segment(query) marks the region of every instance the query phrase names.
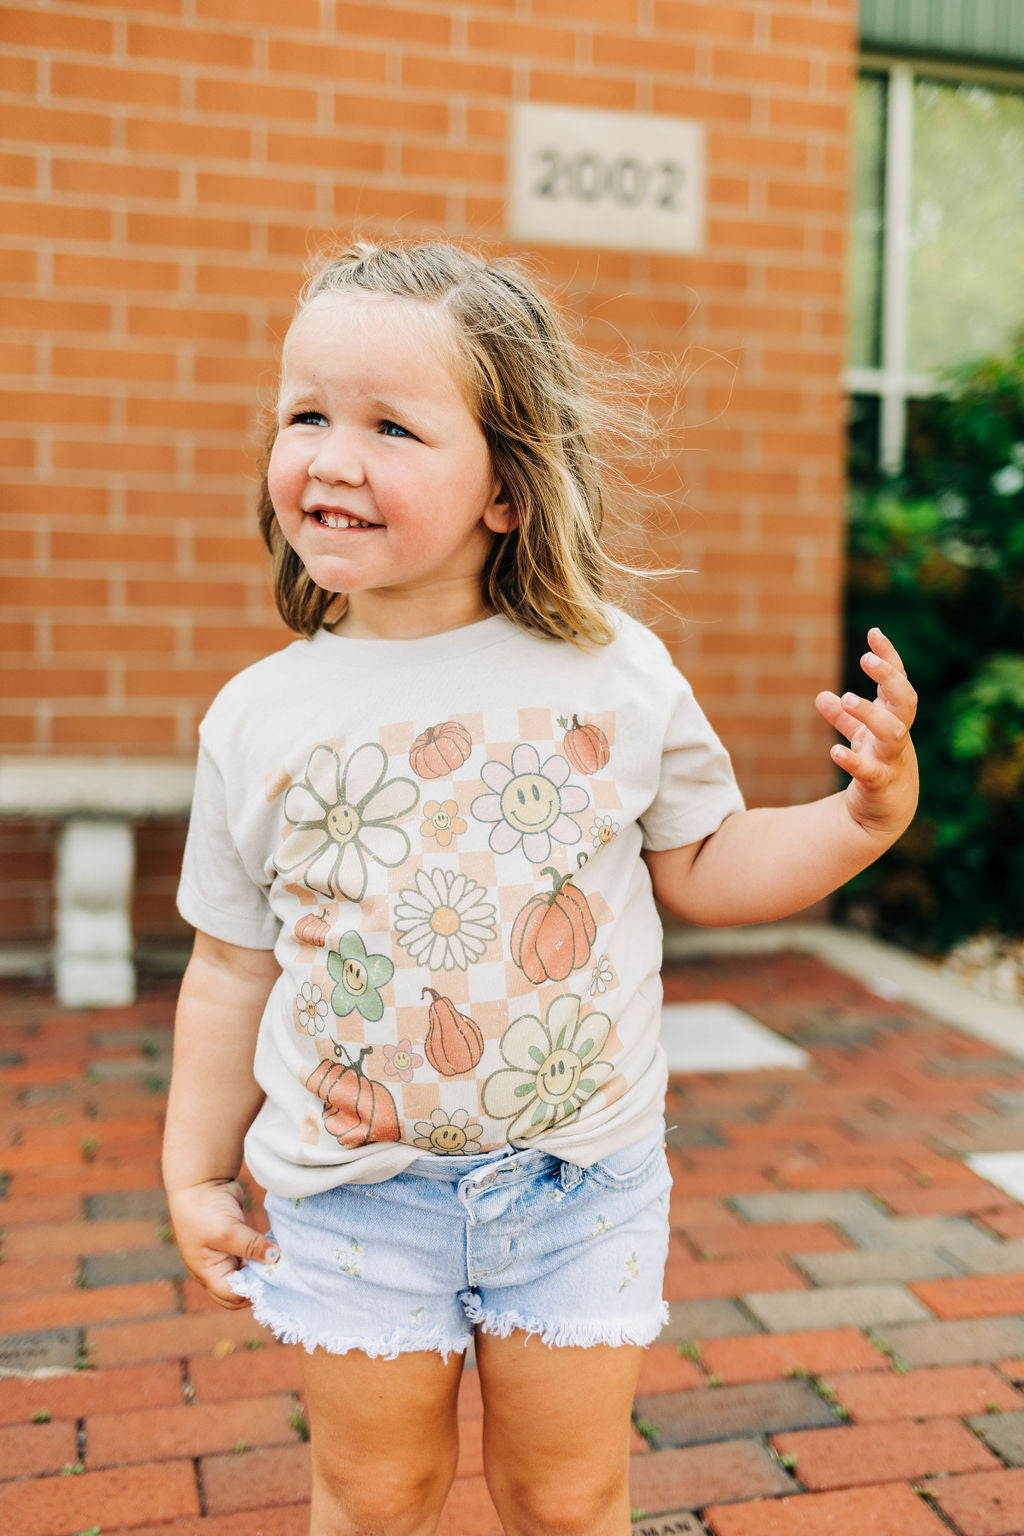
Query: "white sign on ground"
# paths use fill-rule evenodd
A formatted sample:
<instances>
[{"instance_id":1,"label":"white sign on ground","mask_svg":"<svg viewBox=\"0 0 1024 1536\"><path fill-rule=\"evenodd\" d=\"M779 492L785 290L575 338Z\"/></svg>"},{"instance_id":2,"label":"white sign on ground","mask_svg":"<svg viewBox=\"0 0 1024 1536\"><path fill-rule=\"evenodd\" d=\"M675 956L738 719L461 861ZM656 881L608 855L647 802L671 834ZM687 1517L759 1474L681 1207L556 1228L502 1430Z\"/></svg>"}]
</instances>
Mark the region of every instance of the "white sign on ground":
<instances>
[{"instance_id":1,"label":"white sign on ground","mask_svg":"<svg viewBox=\"0 0 1024 1536\"><path fill-rule=\"evenodd\" d=\"M705 214L705 157L703 124L691 120L520 102L513 111L510 162L509 233L524 241L591 247L668 252L694 252L703 249Z\"/></svg>"},{"instance_id":2,"label":"white sign on ground","mask_svg":"<svg viewBox=\"0 0 1024 1536\"><path fill-rule=\"evenodd\" d=\"M776 1069L803 1069L810 1065L810 1058L806 1052L762 1025L750 1015L731 1004L719 1002L668 1004L663 1007L660 1038L668 1059L669 1070L677 1073L736 1072Z\"/></svg>"}]
</instances>

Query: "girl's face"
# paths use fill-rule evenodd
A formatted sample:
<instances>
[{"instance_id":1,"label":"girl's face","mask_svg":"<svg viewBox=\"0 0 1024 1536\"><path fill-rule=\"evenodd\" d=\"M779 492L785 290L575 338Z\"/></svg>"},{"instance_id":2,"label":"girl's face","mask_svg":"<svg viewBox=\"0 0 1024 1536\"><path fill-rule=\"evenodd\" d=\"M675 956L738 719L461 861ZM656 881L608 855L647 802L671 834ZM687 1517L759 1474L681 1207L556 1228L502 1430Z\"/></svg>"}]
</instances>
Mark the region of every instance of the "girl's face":
<instances>
[{"instance_id":1,"label":"girl's face","mask_svg":"<svg viewBox=\"0 0 1024 1536\"><path fill-rule=\"evenodd\" d=\"M295 320L285 341L277 433L267 470L270 495L282 531L317 586L348 595L347 612L335 628L343 633L401 638L434 633L475 621L487 612L480 595L480 575L495 534L512 526L484 436L452 370L456 342L445 316L423 303L375 295L329 295L314 300Z\"/></svg>"}]
</instances>

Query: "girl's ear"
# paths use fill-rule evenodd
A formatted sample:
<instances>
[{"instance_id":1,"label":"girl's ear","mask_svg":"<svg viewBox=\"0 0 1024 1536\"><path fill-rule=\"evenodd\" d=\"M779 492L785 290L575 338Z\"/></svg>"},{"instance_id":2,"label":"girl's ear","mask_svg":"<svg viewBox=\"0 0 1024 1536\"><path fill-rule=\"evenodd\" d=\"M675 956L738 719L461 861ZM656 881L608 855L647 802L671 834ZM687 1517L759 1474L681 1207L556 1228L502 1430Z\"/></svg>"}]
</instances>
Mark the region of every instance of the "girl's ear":
<instances>
[{"instance_id":1,"label":"girl's ear","mask_svg":"<svg viewBox=\"0 0 1024 1536\"><path fill-rule=\"evenodd\" d=\"M492 533L504 534L514 530L519 524L518 514L505 497L504 485L498 482L492 500L485 510L483 518L484 524Z\"/></svg>"}]
</instances>

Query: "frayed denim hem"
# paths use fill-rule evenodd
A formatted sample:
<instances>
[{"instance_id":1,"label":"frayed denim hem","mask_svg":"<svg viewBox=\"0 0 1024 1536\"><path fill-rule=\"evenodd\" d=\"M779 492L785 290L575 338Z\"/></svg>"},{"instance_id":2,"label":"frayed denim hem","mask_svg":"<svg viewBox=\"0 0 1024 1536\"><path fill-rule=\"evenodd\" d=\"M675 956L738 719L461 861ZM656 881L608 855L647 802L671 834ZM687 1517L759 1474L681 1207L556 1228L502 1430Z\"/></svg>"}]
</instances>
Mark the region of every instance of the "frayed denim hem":
<instances>
[{"instance_id":1,"label":"frayed denim hem","mask_svg":"<svg viewBox=\"0 0 1024 1536\"><path fill-rule=\"evenodd\" d=\"M624 1323L593 1323L579 1322L551 1325L535 1318L524 1318L514 1313L485 1310L480 1306L467 1307L468 1320L482 1332L506 1338L516 1331L523 1331L527 1338L536 1335L550 1348L636 1345L647 1347L655 1340L669 1320L669 1306L663 1301L656 1316Z\"/></svg>"},{"instance_id":2,"label":"frayed denim hem","mask_svg":"<svg viewBox=\"0 0 1024 1536\"><path fill-rule=\"evenodd\" d=\"M472 1342L472 1336L469 1332L453 1341L438 1328L428 1333L407 1329L395 1332L385 1341L371 1343L356 1337L321 1332L286 1315L270 1304L262 1277L247 1268L235 1273L230 1282L235 1293L250 1300L254 1321L268 1327L281 1344L300 1344L309 1354L319 1347L332 1354L344 1354L355 1350L371 1358L394 1360L402 1353L430 1351L438 1352L446 1364L450 1353L464 1354Z\"/></svg>"}]
</instances>

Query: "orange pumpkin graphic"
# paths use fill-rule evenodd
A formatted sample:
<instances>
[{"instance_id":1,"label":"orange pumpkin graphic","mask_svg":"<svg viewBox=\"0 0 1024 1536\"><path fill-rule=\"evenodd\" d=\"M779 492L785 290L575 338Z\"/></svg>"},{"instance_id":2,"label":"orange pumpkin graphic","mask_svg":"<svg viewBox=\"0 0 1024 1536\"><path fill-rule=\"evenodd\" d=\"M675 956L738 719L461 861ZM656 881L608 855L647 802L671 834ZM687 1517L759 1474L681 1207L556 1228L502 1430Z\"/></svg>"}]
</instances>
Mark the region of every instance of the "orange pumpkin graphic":
<instances>
[{"instance_id":1,"label":"orange pumpkin graphic","mask_svg":"<svg viewBox=\"0 0 1024 1536\"><path fill-rule=\"evenodd\" d=\"M597 928L586 896L571 883L571 876L561 876L549 865L541 873L551 875L554 887L550 893L540 893L531 898L519 912L514 923L510 941L512 958L534 985L549 980L561 981L589 959Z\"/></svg>"},{"instance_id":2,"label":"orange pumpkin graphic","mask_svg":"<svg viewBox=\"0 0 1024 1536\"><path fill-rule=\"evenodd\" d=\"M605 733L596 725L580 723L578 716L574 713L572 726L562 741L565 754L575 769L582 774L591 775L606 765L609 759L609 744Z\"/></svg>"},{"instance_id":3,"label":"orange pumpkin graphic","mask_svg":"<svg viewBox=\"0 0 1024 1536\"><path fill-rule=\"evenodd\" d=\"M322 1113L324 1128L346 1147L357 1147L373 1142L400 1140L396 1105L391 1093L384 1085L371 1080L362 1071L362 1062L373 1047L363 1047L354 1063L345 1051L346 1061L341 1059L344 1048L335 1043L336 1061L322 1060L306 1081L306 1087L325 1102Z\"/></svg>"},{"instance_id":4,"label":"orange pumpkin graphic","mask_svg":"<svg viewBox=\"0 0 1024 1536\"><path fill-rule=\"evenodd\" d=\"M433 1000L429 1012L429 1026L424 1048L428 1061L441 1075L454 1076L469 1071L478 1064L482 1056L484 1043L481 1031L475 1021L455 1008L452 1000L440 996L432 987L423 989L423 997L429 993Z\"/></svg>"},{"instance_id":5,"label":"orange pumpkin graphic","mask_svg":"<svg viewBox=\"0 0 1024 1536\"><path fill-rule=\"evenodd\" d=\"M410 765L419 777L427 779L445 777L465 762L472 751L472 741L468 731L456 721L447 721L428 728L416 738L409 752Z\"/></svg>"}]
</instances>

